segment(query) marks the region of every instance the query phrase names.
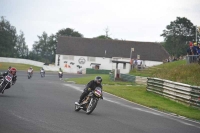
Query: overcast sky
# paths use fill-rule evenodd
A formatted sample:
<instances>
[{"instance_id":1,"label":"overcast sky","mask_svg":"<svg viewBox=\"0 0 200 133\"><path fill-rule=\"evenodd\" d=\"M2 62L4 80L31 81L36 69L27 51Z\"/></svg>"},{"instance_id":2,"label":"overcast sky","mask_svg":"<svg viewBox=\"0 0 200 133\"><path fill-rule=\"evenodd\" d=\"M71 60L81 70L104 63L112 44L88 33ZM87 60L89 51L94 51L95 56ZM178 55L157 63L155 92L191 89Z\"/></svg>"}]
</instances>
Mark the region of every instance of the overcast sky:
<instances>
[{"instance_id":1,"label":"overcast sky","mask_svg":"<svg viewBox=\"0 0 200 133\"><path fill-rule=\"evenodd\" d=\"M108 28L109 30L109 36L114 39L120 39L134 41L139 41L158 42L163 41L163 37L159 36L170 22L176 20L176 17L185 17L191 21L195 25L200 26L200 0L0 0L0 16L4 16L11 24L16 27L18 34L20 30L24 32L27 46L28 44L30 51L34 42L34 41L38 41L37 35L41 36L44 31L49 35L54 34L59 30L65 28L71 28L80 33L86 38L91 38L96 37L100 35L105 35L105 29Z\"/></svg>"}]
</instances>

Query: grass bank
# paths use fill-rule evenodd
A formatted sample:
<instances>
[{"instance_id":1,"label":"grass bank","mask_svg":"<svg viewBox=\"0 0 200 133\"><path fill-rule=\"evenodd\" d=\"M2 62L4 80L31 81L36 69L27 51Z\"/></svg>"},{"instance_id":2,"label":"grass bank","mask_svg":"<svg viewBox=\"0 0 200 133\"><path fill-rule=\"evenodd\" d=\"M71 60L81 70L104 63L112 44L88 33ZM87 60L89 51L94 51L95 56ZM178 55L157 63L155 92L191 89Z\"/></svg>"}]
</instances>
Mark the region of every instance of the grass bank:
<instances>
[{"instance_id":1,"label":"grass bank","mask_svg":"<svg viewBox=\"0 0 200 133\"><path fill-rule=\"evenodd\" d=\"M195 120L200 121L200 110L196 108L185 105L171 100L155 94L151 92L146 91L146 86L144 85L133 84L128 82L116 82L110 81L109 76L110 75L101 74L103 75L98 75L101 76L103 79L103 90L106 92L110 93L128 100L145 106L152 108L168 113L174 113L178 115L182 116ZM75 84L86 84L96 76L97 75L93 74L85 77L77 78L73 78L65 80L68 81L73 81L77 83Z\"/></svg>"},{"instance_id":2,"label":"grass bank","mask_svg":"<svg viewBox=\"0 0 200 133\"><path fill-rule=\"evenodd\" d=\"M165 79L177 82L193 85L198 86L200 86L200 65L199 65L196 63L188 64L187 65L185 60L179 60L181 61L176 61L152 67L146 69L141 71L134 69L130 72L131 75L140 76L151 77L155 77L163 79Z\"/></svg>"},{"instance_id":3,"label":"grass bank","mask_svg":"<svg viewBox=\"0 0 200 133\"><path fill-rule=\"evenodd\" d=\"M4 62L0 62L0 70L7 70L9 66L15 67L17 70L22 70L26 71L29 70L27 69L31 67L35 70L33 71L40 71L41 67L39 67L31 65L16 63L10 63Z\"/></svg>"}]
</instances>

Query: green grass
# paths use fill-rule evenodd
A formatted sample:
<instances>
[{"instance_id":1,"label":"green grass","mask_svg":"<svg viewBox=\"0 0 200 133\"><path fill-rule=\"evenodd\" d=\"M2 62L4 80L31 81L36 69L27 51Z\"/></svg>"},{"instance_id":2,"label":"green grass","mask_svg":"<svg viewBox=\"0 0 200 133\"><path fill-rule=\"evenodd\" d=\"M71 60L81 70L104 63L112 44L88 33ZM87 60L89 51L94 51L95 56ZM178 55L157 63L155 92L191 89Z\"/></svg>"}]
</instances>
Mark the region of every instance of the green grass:
<instances>
[{"instance_id":1,"label":"green grass","mask_svg":"<svg viewBox=\"0 0 200 133\"><path fill-rule=\"evenodd\" d=\"M179 61L178 61L167 63L160 65L148 68L144 70L140 71L139 71L135 69L130 72L131 75L140 76L150 77L154 77L164 79L171 80L171 81L183 83L193 85L200 86L200 65L199 65L196 63L190 64L186 64L186 62L185 60L181 60Z\"/></svg>"},{"instance_id":2,"label":"green grass","mask_svg":"<svg viewBox=\"0 0 200 133\"><path fill-rule=\"evenodd\" d=\"M68 81L73 81L77 83L75 84L85 84L89 82L89 81L94 79L97 75L97 74L90 74L84 77L78 78L72 78L65 80ZM103 81L103 84L114 85L132 85L135 83L125 82L121 82L123 81L119 82L116 82L112 81L109 79L109 75L107 74L98 74L98 75L102 77Z\"/></svg>"},{"instance_id":3,"label":"green grass","mask_svg":"<svg viewBox=\"0 0 200 133\"><path fill-rule=\"evenodd\" d=\"M26 71L29 70L27 69L31 67L35 70L33 71L40 71L41 67L39 67L31 65L24 64L14 63L0 62L0 70L7 70L9 66L15 67L17 70L22 70Z\"/></svg>"},{"instance_id":4,"label":"green grass","mask_svg":"<svg viewBox=\"0 0 200 133\"><path fill-rule=\"evenodd\" d=\"M103 90L110 93L128 100L145 106L152 108L168 113L170 112L196 120L200 120L200 110L195 108L184 105L168 99L150 92L146 91L146 86L139 86L135 85L131 86L110 86L106 85L102 87L105 89Z\"/></svg>"},{"instance_id":5,"label":"green grass","mask_svg":"<svg viewBox=\"0 0 200 133\"><path fill-rule=\"evenodd\" d=\"M146 91L146 86L144 85L140 85L134 84L127 82L116 82L110 81L109 76L110 75L102 74L97 75L100 76L103 78L103 90L106 92L110 93L128 100L145 106L152 108L168 113L174 113L178 115L184 116L188 118L196 120L200 120L200 110L196 108L185 105L181 103L178 103L176 102L151 92ZM91 74L93 75L87 75L86 77L76 78L72 78L65 80L68 81L75 81L77 85L78 84L86 84L96 76L98 76L95 74Z\"/></svg>"}]
</instances>

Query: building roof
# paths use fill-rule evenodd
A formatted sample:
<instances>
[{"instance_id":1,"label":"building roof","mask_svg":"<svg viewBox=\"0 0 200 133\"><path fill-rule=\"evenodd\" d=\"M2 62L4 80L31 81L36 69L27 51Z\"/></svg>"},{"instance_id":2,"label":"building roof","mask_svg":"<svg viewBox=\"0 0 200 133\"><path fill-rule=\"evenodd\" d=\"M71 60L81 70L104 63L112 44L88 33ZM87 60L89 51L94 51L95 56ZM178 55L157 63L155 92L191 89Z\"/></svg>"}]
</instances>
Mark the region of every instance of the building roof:
<instances>
[{"instance_id":1,"label":"building roof","mask_svg":"<svg viewBox=\"0 0 200 133\"><path fill-rule=\"evenodd\" d=\"M67 55L87 56L96 57L107 57L105 58L119 57L130 58L131 48L134 48L134 51L132 53L132 57L133 59L137 58L137 55L140 55L140 60L162 61L170 56L169 55L169 54L160 43L152 42L147 42L127 41L117 40L97 39L86 38L74 37L60 36L58 39L56 54Z\"/></svg>"}]
</instances>

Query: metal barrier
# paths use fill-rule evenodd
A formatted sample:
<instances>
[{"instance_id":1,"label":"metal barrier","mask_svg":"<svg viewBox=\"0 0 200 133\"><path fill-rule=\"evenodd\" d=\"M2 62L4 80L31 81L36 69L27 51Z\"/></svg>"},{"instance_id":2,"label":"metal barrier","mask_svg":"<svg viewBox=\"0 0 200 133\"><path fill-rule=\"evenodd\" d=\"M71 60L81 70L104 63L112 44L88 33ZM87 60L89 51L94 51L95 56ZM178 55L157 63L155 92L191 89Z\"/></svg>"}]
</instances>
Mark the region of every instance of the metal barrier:
<instances>
[{"instance_id":1,"label":"metal barrier","mask_svg":"<svg viewBox=\"0 0 200 133\"><path fill-rule=\"evenodd\" d=\"M175 82L167 80L165 80L157 78L147 78L147 91L150 91L160 95L171 99L176 101L188 104L188 105L200 108L200 86L193 86L186 84Z\"/></svg>"},{"instance_id":2,"label":"metal barrier","mask_svg":"<svg viewBox=\"0 0 200 133\"><path fill-rule=\"evenodd\" d=\"M194 63L199 63L200 65L200 55L188 55L187 54L186 59L187 64Z\"/></svg>"}]
</instances>

